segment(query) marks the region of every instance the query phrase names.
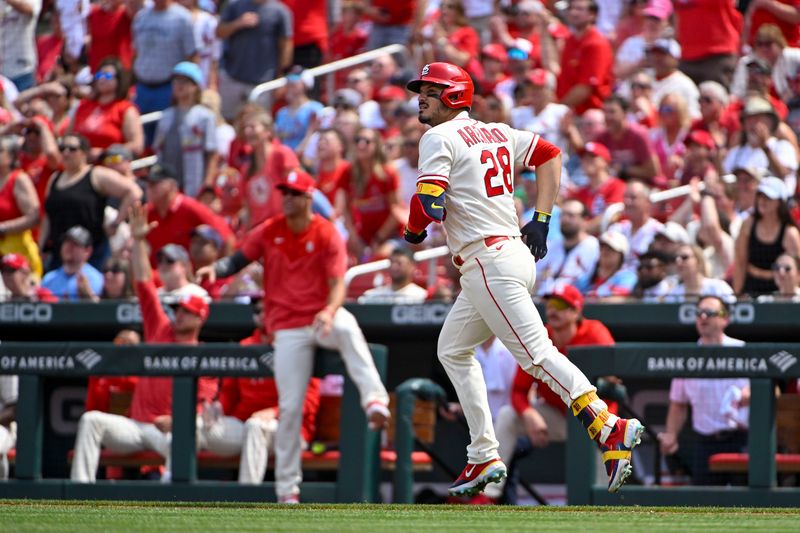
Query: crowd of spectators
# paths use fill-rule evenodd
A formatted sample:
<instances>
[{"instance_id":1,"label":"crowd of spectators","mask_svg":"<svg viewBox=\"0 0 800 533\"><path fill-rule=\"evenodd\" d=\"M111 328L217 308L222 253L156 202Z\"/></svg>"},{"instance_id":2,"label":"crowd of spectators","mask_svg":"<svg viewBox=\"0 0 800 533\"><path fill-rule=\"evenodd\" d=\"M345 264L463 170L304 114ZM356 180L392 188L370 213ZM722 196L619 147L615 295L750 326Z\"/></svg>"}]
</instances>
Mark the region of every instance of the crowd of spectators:
<instances>
[{"instance_id":1,"label":"crowd of spectators","mask_svg":"<svg viewBox=\"0 0 800 533\"><path fill-rule=\"evenodd\" d=\"M562 148L564 166L550 243L551 254L539 263L539 295L551 292L554 280L574 284L589 300L681 301L704 294L797 300L796 259L800 253L798 186L800 107L800 3L792 0L675 0L529 0L496 2L476 0L344 0L329 7L323 0L152 0L43 3L39 0L9 0L0 21L0 245L4 274L23 271L31 288L5 287L7 297L97 300L130 296L128 212L140 200L155 226L148 239L151 262L164 293L230 298L259 291L259 265L207 287L193 283L193 272L230 252L250 228L280 212L281 193L274 188L294 170L305 170L315 178L314 211L333 221L346 241L350 266L391 256L394 271L407 256L399 240L415 184L419 140L426 128L417 122L416 99L404 86L425 62L448 61L465 68L476 82L473 116L535 131ZM337 71L331 80L310 76L308 69L388 44L406 44L407 53L379 56L370 63ZM452 293L453 279L442 258L431 276L421 264L408 276L433 298ZM515 192L522 224L536 195L535 172L518 169ZM285 75L286 86L248 101L255 86ZM445 239L438 227L425 246L439 246ZM157 155L157 165L141 168L134 160ZM683 185L686 194L662 194Z\"/></svg>"}]
</instances>

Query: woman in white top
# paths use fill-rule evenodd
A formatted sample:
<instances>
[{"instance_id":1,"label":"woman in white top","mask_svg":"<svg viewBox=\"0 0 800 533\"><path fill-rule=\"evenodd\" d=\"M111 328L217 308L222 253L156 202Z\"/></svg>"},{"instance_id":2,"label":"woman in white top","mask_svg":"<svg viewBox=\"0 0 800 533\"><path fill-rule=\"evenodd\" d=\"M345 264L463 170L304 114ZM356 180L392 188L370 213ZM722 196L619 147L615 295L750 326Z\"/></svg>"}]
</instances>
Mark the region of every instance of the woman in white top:
<instances>
[{"instance_id":1,"label":"woman in white top","mask_svg":"<svg viewBox=\"0 0 800 533\"><path fill-rule=\"evenodd\" d=\"M763 295L758 297L758 302L800 302L800 258L784 253L777 257L771 268L773 274L773 278L778 290L770 295Z\"/></svg>"},{"instance_id":2,"label":"woman in white top","mask_svg":"<svg viewBox=\"0 0 800 533\"><path fill-rule=\"evenodd\" d=\"M730 285L723 280L707 277L707 265L703 251L696 245L682 245L676 250L675 263L678 282L664 296L663 301L672 302L682 302L690 298L696 298L709 295L718 297L726 301L733 300L734 296L733 290Z\"/></svg>"}]
</instances>

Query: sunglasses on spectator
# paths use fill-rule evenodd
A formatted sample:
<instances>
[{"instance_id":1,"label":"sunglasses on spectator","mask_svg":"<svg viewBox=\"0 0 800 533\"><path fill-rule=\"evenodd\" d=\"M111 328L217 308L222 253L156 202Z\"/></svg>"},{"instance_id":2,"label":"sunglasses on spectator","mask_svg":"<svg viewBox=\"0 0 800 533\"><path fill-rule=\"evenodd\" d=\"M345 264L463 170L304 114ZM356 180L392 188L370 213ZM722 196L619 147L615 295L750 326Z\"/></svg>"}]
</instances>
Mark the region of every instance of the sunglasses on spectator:
<instances>
[{"instance_id":1,"label":"sunglasses on spectator","mask_svg":"<svg viewBox=\"0 0 800 533\"><path fill-rule=\"evenodd\" d=\"M661 105L659 108L659 113L670 114L675 112L675 108L673 106L669 105Z\"/></svg>"},{"instance_id":2,"label":"sunglasses on spectator","mask_svg":"<svg viewBox=\"0 0 800 533\"><path fill-rule=\"evenodd\" d=\"M108 155L110 156L106 156L103 160L103 165L117 164L121 163L125 161L124 157L120 155Z\"/></svg>"},{"instance_id":3,"label":"sunglasses on spectator","mask_svg":"<svg viewBox=\"0 0 800 533\"><path fill-rule=\"evenodd\" d=\"M356 145L357 144L364 143L368 144L372 144L375 140L366 137L362 137L360 136L355 138Z\"/></svg>"},{"instance_id":4,"label":"sunglasses on spectator","mask_svg":"<svg viewBox=\"0 0 800 533\"><path fill-rule=\"evenodd\" d=\"M774 42L775 41L765 40L760 40L754 42L755 47L771 47Z\"/></svg>"},{"instance_id":5,"label":"sunglasses on spectator","mask_svg":"<svg viewBox=\"0 0 800 533\"><path fill-rule=\"evenodd\" d=\"M116 274L120 273L124 273L126 271L119 265L112 265L114 266L110 266L103 269L103 274L111 273Z\"/></svg>"},{"instance_id":6,"label":"sunglasses on spectator","mask_svg":"<svg viewBox=\"0 0 800 533\"><path fill-rule=\"evenodd\" d=\"M353 84L356 83L364 81L366 81L367 77L353 77L347 79L347 83Z\"/></svg>"},{"instance_id":7,"label":"sunglasses on spectator","mask_svg":"<svg viewBox=\"0 0 800 533\"><path fill-rule=\"evenodd\" d=\"M680 255L676 255L676 260L685 261L687 261L694 256L690 255L692 254L678 254Z\"/></svg>"},{"instance_id":8,"label":"sunglasses on spectator","mask_svg":"<svg viewBox=\"0 0 800 533\"><path fill-rule=\"evenodd\" d=\"M59 145L59 150L63 152L76 152L81 151L81 150L80 146L76 145Z\"/></svg>"},{"instance_id":9,"label":"sunglasses on spectator","mask_svg":"<svg viewBox=\"0 0 800 533\"><path fill-rule=\"evenodd\" d=\"M546 307L557 311L561 311L572 308L567 302L559 298L552 297L546 300Z\"/></svg>"},{"instance_id":10,"label":"sunglasses on spectator","mask_svg":"<svg viewBox=\"0 0 800 533\"><path fill-rule=\"evenodd\" d=\"M696 316L699 318L704 318L727 317L728 313L724 310L717 310L701 308L696 309Z\"/></svg>"},{"instance_id":11,"label":"sunglasses on spectator","mask_svg":"<svg viewBox=\"0 0 800 533\"><path fill-rule=\"evenodd\" d=\"M791 272L793 266L789 265L783 265L776 263L771 266L772 271L774 272L787 273Z\"/></svg>"},{"instance_id":12,"label":"sunglasses on spectator","mask_svg":"<svg viewBox=\"0 0 800 533\"><path fill-rule=\"evenodd\" d=\"M640 83L632 83L631 86L632 89L638 89L640 90L651 89L651 85L650 84Z\"/></svg>"},{"instance_id":13,"label":"sunglasses on spectator","mask_svg":"<svg viewBox=\"0 0 800 533\"><path fill-rule=\"evenodd\" d=\"M170 258L166 256L162 255L163 256L158 257L158 264L163 264L172 265L178 262L177 261L177 260Z\"/></svg>"},{"instance_id":14,"label":"sunglasses on spectator","mask_svg":"<svg viewBox=\"0 0 800 533\"><path fill-rule=\"evenodd\" d=\"M100 71L102 72L97 72L94 77L95 80L111 80L115 78L117 74L110 72L104 72Z\"/></svg>"},{"instance_id":15,"label":"sunglasses on spectator","mask_svg":"<svg viewBox=\"0 0 800 533\"><path fill-rule=\"evenodd\" d=\"M712 103L714 99L709 96L700 96L699 98L699 102L702 103Z\"/></svg>"}]
</instances>

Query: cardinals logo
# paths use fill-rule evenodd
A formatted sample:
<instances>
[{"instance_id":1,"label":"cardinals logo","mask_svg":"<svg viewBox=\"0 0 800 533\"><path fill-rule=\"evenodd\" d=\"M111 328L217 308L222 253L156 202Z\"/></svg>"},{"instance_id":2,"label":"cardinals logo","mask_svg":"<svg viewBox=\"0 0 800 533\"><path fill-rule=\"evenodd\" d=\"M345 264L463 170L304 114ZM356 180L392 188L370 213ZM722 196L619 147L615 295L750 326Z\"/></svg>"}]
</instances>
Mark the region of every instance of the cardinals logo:
<instances>
[{"instance_id":1,"label":"cardinals logo","mask_svg":"<svg viewBox=\"0 0 800 533\"><path fill-rule=\"evenodd\" d=\"M426 64L423 68L421 72L421 76L426 76L430 73L429 72L430 65Z\"/></svg>"}]
</instances>

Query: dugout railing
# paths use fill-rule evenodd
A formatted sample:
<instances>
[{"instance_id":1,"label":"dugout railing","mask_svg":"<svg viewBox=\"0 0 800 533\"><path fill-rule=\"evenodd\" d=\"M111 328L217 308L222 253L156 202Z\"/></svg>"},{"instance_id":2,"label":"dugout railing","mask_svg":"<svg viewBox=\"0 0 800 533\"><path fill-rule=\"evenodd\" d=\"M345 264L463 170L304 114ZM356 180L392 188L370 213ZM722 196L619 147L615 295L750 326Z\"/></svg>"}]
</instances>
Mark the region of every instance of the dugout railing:
<instances>
[{"instance_id":1,"label":"dugout railing","mask_svg":"<svg viewBox=\"0 0 800 533\"><path fill-rule=\"evenodd\" d=\"M602 376L615 375L621 378L669 379L677 377L708 378L746 377L750 379L751 391L748 438L749 465L747 486L678 486L674 487L625 485L617 494L607 493L605 480L594 480L595 444L587 438L586 431L573 417L569 417L566 450L567 459L566 469L568 505L640 505L657 506L672 505L695 506L779 506L792 507L800 504L800 488L776 486L775 381L800 378L800 344L758 343L748 344L743 347L702 346L686 343L632 343L606 347L575 348L570 350L569 357L592 380ZM643 468L644 454L634 453L635 468ZM646 417L642 422L648 424Z\"/></svg>"},{"instance_id":2,"label":"dugout railing","mask_svg":"<svg viewBox=\"0 0 800 533\"><path fill-rule=\"evenodd\" d=\"M17 407L16 473L14 478L0 484L0 498L23 498L188 501L275 501L274 484L244 485L232 482L198 480L195 436L196 410L196 379L200 376L240 376L261 377L272 376L273 352L268 346L240 346L236 344L206 344L198 346L157 345L119 346L109 343L33 343L12 342L0 344L0 374L19 374L19 397ZM42 456L45 445L43 433L45 407L42 382L45 377L84 377L93 375L171 376L173 380L172 480L169 484L156 481L98 481L94 484L74 483L67 479L42 479ZM314 375L343 374L345 378L343 394L338 468L336 482L311 482L302 484L303 498L315 502L379 502L380 448L379 432L368 431L366 418L360 406L358 392L348 376L338 352L319 350L316 357ZM388 355L385 346L371 344L370 349L380 376L385 381Z\"/></svg>"}]
</instances>

